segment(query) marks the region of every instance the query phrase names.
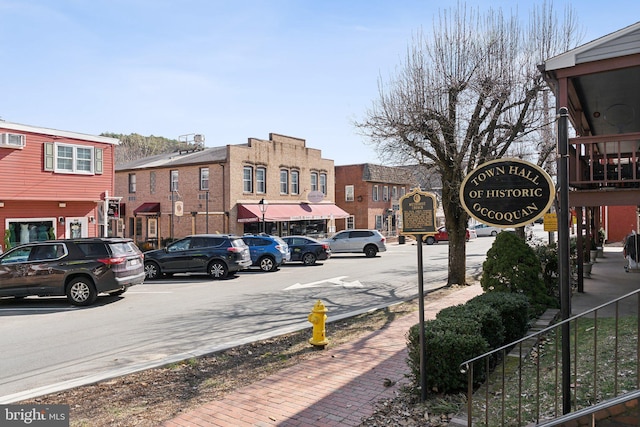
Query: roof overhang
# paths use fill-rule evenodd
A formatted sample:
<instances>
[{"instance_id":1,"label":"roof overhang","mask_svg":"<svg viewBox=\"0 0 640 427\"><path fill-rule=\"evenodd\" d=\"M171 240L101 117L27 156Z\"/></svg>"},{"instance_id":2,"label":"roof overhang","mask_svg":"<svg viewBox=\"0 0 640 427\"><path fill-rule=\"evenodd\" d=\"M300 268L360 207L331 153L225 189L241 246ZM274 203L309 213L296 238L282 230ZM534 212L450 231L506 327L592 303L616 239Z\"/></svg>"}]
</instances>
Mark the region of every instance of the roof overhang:
<instances>
[{"instance_id":1,"label":"roof overhang","mask_svg":"<svg viewBox=\"0 0 640 427\"><path fill-rule=\"evenodd\" d=\"M137 208L133 210L134 217L139 215L144 216L156 216L160 215L160 203L152 202L144 202Z\"/></svg>"}]
</instances>

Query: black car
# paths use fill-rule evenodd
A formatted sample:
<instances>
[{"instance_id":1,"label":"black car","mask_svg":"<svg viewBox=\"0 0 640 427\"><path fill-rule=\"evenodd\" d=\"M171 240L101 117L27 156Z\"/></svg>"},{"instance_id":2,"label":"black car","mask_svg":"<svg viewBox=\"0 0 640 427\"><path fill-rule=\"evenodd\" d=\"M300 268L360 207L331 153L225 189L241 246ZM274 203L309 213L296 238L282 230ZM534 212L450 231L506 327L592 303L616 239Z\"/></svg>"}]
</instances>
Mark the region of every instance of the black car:
<instances>
[{"instance_id":1,"label":"black car","mask_svg":"<svg viewBox=\"0 0 640 427\"><path fill-rule=\"evenodd\" d=\"M248 246L244 242L241 237L232 235L212 234L202 234L189 236L175 242L162 249L145 252L144 269L147 279L153 280L176 273L205 273L216 279L223 279L230 273L236 272L246 268L252 264Z\"/></svg>"},{"instance_id":2,"label":"black car","mask_svg":"<svg viewBox=\"0 0 640 427\"><path fill-rule=\"evenodd\" d=\"M317 260L326 260L330 258L331 252L328 244L306 236L288 236L281 238L288 244L291 255L290 260L293 261L300 261L307 265L311 265L315 264Z\"/></svg>"},{"instance_id":3,"label":"black car","mask_svg":"<svg viewBox=\"0 0 640 427\"><path fill-rule=\"evenodd\" d=\"M29 296L65 296L73 305L86 306L95 302L99 293L107 293L111 295L122 295L130 286L143 283L145 277L142 253L131 239L117 238L85 238L77 239L40 241L16 246L0 256L0 296L10 296L18 298Z\"/></svg>"}]
</instances>

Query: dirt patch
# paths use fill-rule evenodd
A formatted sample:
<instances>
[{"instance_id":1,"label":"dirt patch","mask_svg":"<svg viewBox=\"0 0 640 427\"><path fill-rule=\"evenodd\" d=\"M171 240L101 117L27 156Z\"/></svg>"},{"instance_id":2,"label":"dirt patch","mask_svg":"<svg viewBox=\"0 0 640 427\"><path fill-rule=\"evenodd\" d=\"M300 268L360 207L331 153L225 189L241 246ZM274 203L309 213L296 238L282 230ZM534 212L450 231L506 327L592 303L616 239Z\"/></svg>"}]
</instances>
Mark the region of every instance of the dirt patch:
<instances>
[{"instance_id":1,"label":"dirt patch","mask_svg":"<svg viewBox=\"0 0 640 427\"><path fill-rule=\"evenodd\" d=\"M321 355L308 341L311 336L311 328L303 331L288 334L149 370L20 402L20 404L66 404L70 406L71 426L111 427L118 426L155 427L183 412L192 410L213 400L222 398L226 393L260 380L280 370ZM409 314L417 310L419 300L415 299L398 305L327 324L327 336L332 347L355 340L368 333L378 330L395 319ZM363 426L389 425L385 421L395 424L399 417L417 417L425 423L424 409L411 400L411 396L403 396L392 402L381 402L375 415L363 421ZM449 287L429 294L429 300L443 296L456 290ZM438 424L422 424L397 424L398 425L429 426Z\"/></svg>"}]
</instances>

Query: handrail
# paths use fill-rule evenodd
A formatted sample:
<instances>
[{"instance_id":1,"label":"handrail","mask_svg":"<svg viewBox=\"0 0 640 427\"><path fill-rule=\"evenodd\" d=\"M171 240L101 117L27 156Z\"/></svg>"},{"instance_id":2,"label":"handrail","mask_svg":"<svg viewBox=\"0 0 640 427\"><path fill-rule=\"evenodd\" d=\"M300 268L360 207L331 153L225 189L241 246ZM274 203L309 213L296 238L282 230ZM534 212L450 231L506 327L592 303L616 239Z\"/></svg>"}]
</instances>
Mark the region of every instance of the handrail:
<instances>
[{"instance_id":1,"label":"handrail","mask_svg":"<svg viewBox=\"0 0 640 427\"><path fill-rule=\"evenodd\" d=\"M578 320L590 316L593 320L593 326L585 330L588 334L593 333L592 360L586 364L578 364L577 344L572 351L573 359L569 368L574 376L574 384L572 405L573 409L578 409L578 392L583 399L586 385L593 396L588 399L595 405L599 397L619 393L618 378L619 373L618 366L619 359L618 346L619 303L635 296L640 296L640 289L637 289L622 296L561 321L515 341L463 362L459 365L462 372L467 374L468 386L467 395L467 422L469 427L473 426L474 372L474 364L484 359L484 368L487 376L484 393L483 409L480 410L480 417L484 416L484 424L490 425L490 408L494 403L498 416L502 418L502 425L505 425L505 396L507 392L505 384L505 369L507 350L518 347L520 361L517 367L518 384L511 386L509 393L517 388L518 401L509 406L511 412L509 422L517 421L515 425L521 425L523 408L522 395L525 391L530 397L526 403L534 406L535 413L530 412L526 417L535 418L536 424L540 425L541 409L548 410L547 414L567 420L567 414L559 415L557 402L558 398L558 372L560 368L558 357L559 346L557 336L555 340L555 349L549 350L555 353L555 361L551 360L547 369L555 372L556 380L550 379L553 390L553 401L540 399L541 362L539 350L534 365L535 372L530 375L537 383L523 388L523 342L535 340L534 346L539 346L543 336L555 331L560 331L561 326L575 321L573 335L574 342L578 342ZM614 341L615 350L612 355L615 375L613 389L602 395L597 383L602 372L607 372L606 364L600 367L597 354L598 350L598 339L605 339L598 335L598 311L608 308L615 305L615 314L610 317L615 319L615 330L610 338ZM637 338L640 333L640 318L637 327L635 356L627 361L635 364L635 387L640 396L640 342ZM498 391L498 398L489 399L491 384L489 380L491 374L490 363L492 361L502 360L502 372L495 368L492 375L497 375L497 380L494 384ZM588 375L592 369L593 382L579 387L578 374ZM580 413L584 416L587 412L583 408L570 413ZM637 316L640 311L640 297L637 300ZM500 421L493 421L493 424L498 425ZM551 426L560 424L543 424ZM500 387L500 374L502 383Z\"/></svg>"},{"instance_id":2,"label":"handrail","mask_svg":"<svg viewBox=\"0 0 640 427\"><path fill-rule=\"evenodd\" d=\"M554 324L554 325L548 327L508 344L502 346L502 347L494 349L484 354L473 358L461 363L459 368L461 368L495 353L505 350L539 335L542 335L551 331L561 325L572 321L601 309L605 308L610 305L621 301L634 295L640 293L640 288L627 294L593 308L564 320Z\"/></svg>"},{"instance_id":3,"label":"handrail","mask_svg":"<svg viewBox=\"0 0 640 427\"><path fill-rule=\"evenodd\" d=\"M625 403L631 400L640 398L640 390L635 390L637 391L630 392L602 402L587 408L582 409L554 419L542 422L537 426L544 427L552 427L562 425L570 421L577 420L585 416L594 414L605 409Z\"/></svg>"}]
</instances>

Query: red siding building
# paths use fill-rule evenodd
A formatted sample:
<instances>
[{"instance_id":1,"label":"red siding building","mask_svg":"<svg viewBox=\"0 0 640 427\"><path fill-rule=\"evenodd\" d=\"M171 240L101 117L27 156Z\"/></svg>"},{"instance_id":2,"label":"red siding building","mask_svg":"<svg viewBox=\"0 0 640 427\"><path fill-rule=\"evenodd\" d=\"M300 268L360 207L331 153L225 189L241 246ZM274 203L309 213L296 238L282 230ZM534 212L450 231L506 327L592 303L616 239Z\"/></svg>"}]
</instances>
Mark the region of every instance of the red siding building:
<instances>
[{"instance_id":1,"label":"red siding building","mask_svg":"<svg viewBox=\"0 0 640 427\"><path fill-rule=\"evenodd\" d=\"M106 206L105 197L114 194L114 147L120 142L116 139L0 121L0 222L3 226L3 239L0 243L3 250L21 243L52 238L90 237L105 234L105 219L102 213Z\"/></svg>"}]
</instances>

